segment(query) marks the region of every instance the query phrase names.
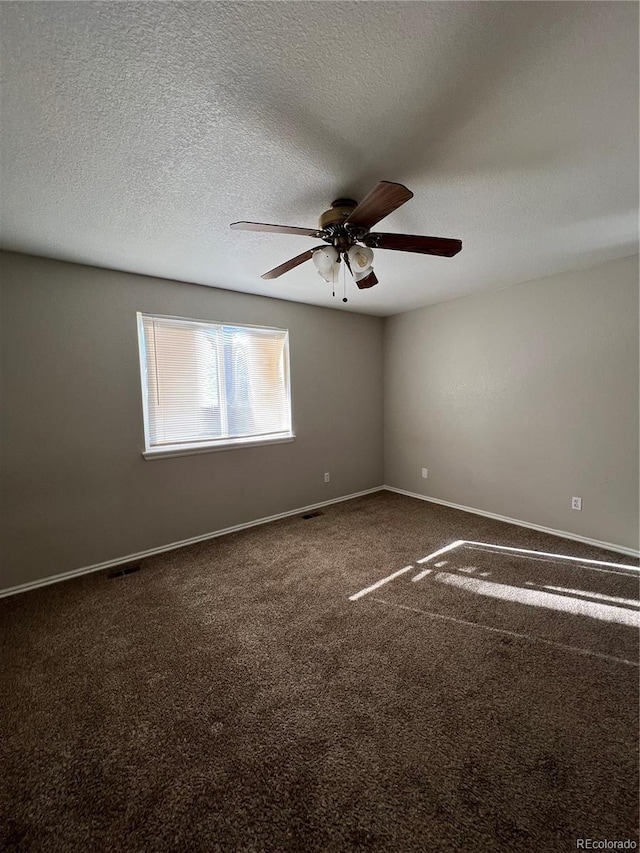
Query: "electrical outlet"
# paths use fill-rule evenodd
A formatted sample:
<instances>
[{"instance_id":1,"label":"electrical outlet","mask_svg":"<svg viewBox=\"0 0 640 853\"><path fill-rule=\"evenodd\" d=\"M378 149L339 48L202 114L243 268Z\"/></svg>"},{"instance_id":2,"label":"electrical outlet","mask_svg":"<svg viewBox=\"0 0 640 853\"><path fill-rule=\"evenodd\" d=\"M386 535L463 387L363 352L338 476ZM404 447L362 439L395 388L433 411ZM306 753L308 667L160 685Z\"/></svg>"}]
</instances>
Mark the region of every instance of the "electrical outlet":
<instances>
[{"instance_id":1,"label":"electrical outlet","mask_svg":"<svg viewBox=\"0 0 640 853\"><path fill-rule=\"evenodd\" d=\"M325 472L324 475L324 481L325 483L329 483L330 481L330 474L329 472Z\"/></svg>"},{"instance_id":2,"label":"electrical outlet","mask_svg":"<svg viewBox=\"0 0 640 853\"><path fill-rule=\"evenodd\" d=\"M582 509L582 498L578 497L572 497L571 508L574 510L581 511Z\"/></svg>"},{"instance_id":3,"label":"electrical outlet","mask_svg":"<svg viewBox=\"0 0 640 853\"><path fill-rule=\"evenodd\" d=\"M426 479L428 476L428 469L426 468L422 468L422 478Z\"/></svg>"}]
</instances>

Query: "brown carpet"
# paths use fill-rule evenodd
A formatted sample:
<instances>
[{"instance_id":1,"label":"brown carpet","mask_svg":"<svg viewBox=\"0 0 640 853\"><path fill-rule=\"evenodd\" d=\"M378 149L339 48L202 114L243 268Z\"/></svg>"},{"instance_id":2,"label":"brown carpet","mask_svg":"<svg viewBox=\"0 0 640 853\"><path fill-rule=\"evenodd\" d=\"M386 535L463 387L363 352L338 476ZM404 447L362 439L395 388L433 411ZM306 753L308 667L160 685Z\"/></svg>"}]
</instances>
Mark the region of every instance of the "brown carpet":
<instances>
[{"instance_id":1,"label":"brown carpet","mask_svg":"<svg viewBox=\"0 0 640 853\"><path fill-rule=\"evenodd\" d=\"M637 575L631 570L610 570L486 549L459 548L419 567L416 561L458 538L629 564L629 558L391 493L380 493L328 507L314 519L291 518L145 560L139 572L110 580L104 571L0 601L3 647L3 713L0 847L6 851L336 851L571 851L579 838L638 841L638 692ZM349 596L411 563L417 568L353 602Z\"/></svg>"}]
</instances>

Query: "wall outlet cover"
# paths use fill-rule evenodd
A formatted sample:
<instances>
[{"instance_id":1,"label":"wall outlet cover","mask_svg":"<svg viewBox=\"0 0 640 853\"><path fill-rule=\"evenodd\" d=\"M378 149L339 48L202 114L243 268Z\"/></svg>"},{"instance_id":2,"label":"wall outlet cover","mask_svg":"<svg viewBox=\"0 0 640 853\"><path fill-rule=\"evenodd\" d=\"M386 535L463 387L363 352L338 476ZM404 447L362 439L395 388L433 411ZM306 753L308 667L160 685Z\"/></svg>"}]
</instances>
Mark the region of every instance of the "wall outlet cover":
<instances>
[{"instance_id":1,"label":"wall outlet cover","mask_svg":"<svg viewBox=\"0 0 640 853\"><path fill-rule=\"evenodd\" d=\"M578 497L572 497L571 509L576 510L581 511L582 509L582 498Z\"/></svg>"},{"instance_id":2,"label":"wall outlet cover","mask_svg":"<svg viewBox=\"0 0 640 853\"><path fill-rule=\"evenodd\" d=\"M426 468L422 468L422 478L426 479L428 476L428 469Z\"/></svg>"}]
</instances>

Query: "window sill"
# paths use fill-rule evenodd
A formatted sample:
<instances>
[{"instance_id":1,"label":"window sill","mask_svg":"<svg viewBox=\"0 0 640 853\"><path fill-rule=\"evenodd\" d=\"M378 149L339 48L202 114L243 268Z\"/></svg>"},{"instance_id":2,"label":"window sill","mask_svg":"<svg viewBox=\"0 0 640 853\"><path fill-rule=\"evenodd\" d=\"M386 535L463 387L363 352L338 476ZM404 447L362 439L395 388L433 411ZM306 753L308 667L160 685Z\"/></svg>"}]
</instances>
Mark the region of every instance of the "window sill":
<instances>
[{"instance_id":1,"label":"window sill","mask_svg":"<svg viewBox=\"0 0 640 853\"><path fill-rule=\"evenodd\" d=\"M142 452L143 457L147 460L152 460L222 451L286 443L292 443L295 439L295 434L288 434L280 437L270 438L251 438L207 444L179 445L151 449Z\"/></svg>"}]
</instances>

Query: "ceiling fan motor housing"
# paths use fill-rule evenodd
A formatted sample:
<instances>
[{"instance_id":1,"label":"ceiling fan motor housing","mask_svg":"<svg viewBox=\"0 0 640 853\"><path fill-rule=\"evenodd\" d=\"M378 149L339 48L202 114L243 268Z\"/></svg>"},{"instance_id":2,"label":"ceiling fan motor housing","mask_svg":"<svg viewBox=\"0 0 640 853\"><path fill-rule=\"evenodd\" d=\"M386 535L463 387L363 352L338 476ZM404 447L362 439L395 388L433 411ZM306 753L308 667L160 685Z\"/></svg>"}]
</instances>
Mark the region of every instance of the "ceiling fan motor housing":
<instances>
[{"instance_id":1,"label":"ceiling fan motor housing","mask_svg":"<svg viewBox=\"0 0 640 853\"><path fill-rule=\"evenodd\" d=\"M319 222L319 228L324 229L331 225L338 225L342 224L357 206L357 202L352 199L341 198L332 202L331 208L320 215Z\"/></svg>"}]
</instances>

